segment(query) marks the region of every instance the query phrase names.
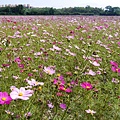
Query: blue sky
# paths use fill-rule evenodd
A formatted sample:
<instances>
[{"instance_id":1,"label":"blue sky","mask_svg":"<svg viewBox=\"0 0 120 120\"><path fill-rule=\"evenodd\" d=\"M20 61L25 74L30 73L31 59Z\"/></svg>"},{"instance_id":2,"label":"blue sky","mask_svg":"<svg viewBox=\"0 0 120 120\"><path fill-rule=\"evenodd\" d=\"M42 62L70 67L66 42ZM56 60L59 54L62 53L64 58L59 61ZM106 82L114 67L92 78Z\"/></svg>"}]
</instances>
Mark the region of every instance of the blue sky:
<instances>
[{"instance_id":1,"label":"blue sky","mask_svg":"<svg viewBox=\"0 0 120 120\"><path fill-rule=\"evenodd\" d=\"M120 7L120 0L0 0L0 5L11 4L30 4L31 6L38 7L52 7L56 8L71 7L76 7L74 6L79 7L84 7L88 5L90 5L92 7L98 7L102 8L100 7L104 8L109 5L111 5L113 7Z\"/></svg>"}]
</instances>

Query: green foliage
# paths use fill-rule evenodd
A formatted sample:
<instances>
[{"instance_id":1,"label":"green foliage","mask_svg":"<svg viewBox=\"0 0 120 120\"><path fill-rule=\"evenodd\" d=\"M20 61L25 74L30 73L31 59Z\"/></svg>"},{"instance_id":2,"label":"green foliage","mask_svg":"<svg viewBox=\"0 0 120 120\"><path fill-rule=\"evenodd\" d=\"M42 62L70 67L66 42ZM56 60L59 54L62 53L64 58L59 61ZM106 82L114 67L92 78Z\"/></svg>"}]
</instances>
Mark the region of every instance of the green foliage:
<instances>
[{"instance_id":1,"label":"green foliage","mask_svg":"<svg viewBox=\"0 0 120 120\"><path fill-rule=\"evenodd\" d=\"M47 7L43 8L29 8L23 6L23 5L19 5L15 7L8 7L10 6L5 7L1 7L0 10L0 15L120 15L120 8L118 7L107 6L106 5L105 10L101 8L86 6L87 7L74 7L64 8L58 9L51 7L52 8Z\"/></svg>"}]
</instances>

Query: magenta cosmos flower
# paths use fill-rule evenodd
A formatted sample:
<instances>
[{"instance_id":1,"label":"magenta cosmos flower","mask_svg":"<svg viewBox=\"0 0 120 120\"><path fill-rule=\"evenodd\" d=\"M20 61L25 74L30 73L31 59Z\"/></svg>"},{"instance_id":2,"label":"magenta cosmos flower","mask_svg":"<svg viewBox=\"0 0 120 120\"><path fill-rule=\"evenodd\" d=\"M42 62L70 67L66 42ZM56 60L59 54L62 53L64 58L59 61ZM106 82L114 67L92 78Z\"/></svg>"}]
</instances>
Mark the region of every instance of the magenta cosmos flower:
<instances>
[{"instance_id":1,"label":"magenta cosmos flower","mask_svg":"<svg viewBox=\"0 0 120 120\"><path fill-rule=\"evenodd\" d=\"M92 85L88 82L83 82L83 84L82 82L80 86L85 89L89 90L92 89Z\"/></svg>"},{"instance_id":2,"label":"magenta cosmos flower","mask_svg":"<svg viewBox=\"0 0 120 120\"><path fill-rule=\"evenodd\" d=\"M112 61L110 61L110 64L113 66L118 67L118 64L116 62Z\"/></svg>"},{"instance_id":3,"label":"magenta cosmos flower","mask_svg":"<svg viewBox=\"0 0 120 120\"><path fill-rule=\"evenodd\" d=\"M31 95L32 97L33 91L34 90L25 90L25 88L23 87L19 88L21 89L15 88L14 88L12 92L10 94L11 98L15 100L17 99L28 100Z\"/></svg>"},{"instance_id":4,"label":"magenta cosmos flower","mask_svg":"<svg viewBox=\"0 0 120 120\"><path fill-rule=\"evenodd\" d=\"M12 99L8 94L7 92L0 92L0 104L3 104L1 105L6 104L11 104L9 103L13 100Z\"/></svg>"},{"instance_id":5,"label":"magenta cosmos flower","mask_svg":"<svg viewBox=\"0 0 120 120\"><path fill-rule=\"evenodd\" d=\"M117 72L120 73L120 68L116 67L117 66L112 66L111 69L113 72Z\"/></svg>"},{"instance_id":6,"label":"magenta cosmos flower","mask_svg":"<svg viewBox=\"0 0 120 120\"><path fill-rule=\"evenodd\" d=\"M24 69L24 64L18 64L18 67Z\"/></svg>"},{"instance_id":7,"label":"magenta cosmos flower","mask_svg":"<svg viewBox=\"0 0 120 120\"><path fill-rule=\"evenodd\" d=\"M54 74L55 72L55 70L53 68L49 67L44 67L44 72L45 72L50 75Z\"/></svg>"},{"instance_id":8,"label":"magenta cosmos flower","mask_svg":"<svg viewBox=\"0 0 120 120\"><path fill-rule=\"evenodd\" d=\"M120 73L120 68L118 68L118 64L116 62L112 61L110 61L111 66L112 65L111 69L113 72L117 72Z\"/></svg>"},{"instance_id":9,"label":"magenta cosmos flower","mask_svg":"<svg viewBox=\"0 0 120 120\"><path fill-rule=\"evenodd\" d=\"M62 103L59 105L60 107L61 108L64 110L67 108L66 104Z\"/></svg>"}]
</instances>

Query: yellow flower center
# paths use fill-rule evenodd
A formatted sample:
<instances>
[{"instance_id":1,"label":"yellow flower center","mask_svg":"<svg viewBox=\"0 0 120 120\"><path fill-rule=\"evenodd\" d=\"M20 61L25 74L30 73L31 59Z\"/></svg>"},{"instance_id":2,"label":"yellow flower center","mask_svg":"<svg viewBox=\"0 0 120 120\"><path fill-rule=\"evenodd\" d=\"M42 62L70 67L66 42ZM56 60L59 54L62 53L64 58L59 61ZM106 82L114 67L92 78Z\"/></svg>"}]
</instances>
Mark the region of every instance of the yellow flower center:
<instances>
[{"instance_id":1,"label":"yellow flower center","mask_svg":"<svg viewBox=\"0 0 120 120\"><path fill-rule=\"evenodd\" d=\"M7 112L7 114L12 114L9 112Z\"/></svg>"},{"instance_id":2,"label":"yellow flower center","mask_svg":"<svg viewBox=\"0 0 120 120\"><path fill-rule=\"evenodd\" d=\"M58 77L60 77L60 74L57 74Z\"/></svg>"},{"instance_id":3,"label":"yellow flower center","mask_svg":"<svg viewBox=\"0 0 120 120\"><path fill-rule=\"evenodd\" d=\"M87 89L91 88L89 87L91 86L86 86Z\"/></svg>"},{"instance_id":4,"label":"yellow flower center","mask_svg":"<svg viewBox=\"0 0 120 120\"><path fill-rule=\"evenodd\" d=\"M5 101L6 99L7 98L3 97L2 100Z\"/></svg>"},{"instance_id":5,"label":"yellow flower center","mask_svg":"<svg viewBox=\"0 0 120 120\"><path fill-rule=\"evenodd\" d=\"M42 89L42 87L40 87L37 89L41 91Z\"/></svg>"},{"instance_id":6,"label":"yellow flower center","mask_svg":"<svg viewBox=\"0 0 120 120\"><path fill-rule=\"evenodd\" d=\"M20 92L18 95L19 96L23 96L23 93Z\"/></svg>"},{"instance_id":7,"label":"yellow flower center","mask_svg":"<svg viewBox=\"0 0 120 120\"><path fill-rule=\"evenodd\" d=\"M67 88L63 88L64 92L66 89Z\"/></svg>"},{"instance_id":8,"label":"yellow flower center","mask_svg":"<svg viewBox=\"0 0 120 120\"><path fill-rule=\"evenodd\" d=\"M51 72L50 70L47 71L49 75Z\"/></svg>"},{"instance_id":9,"label":"yellow flower center","mask_svg":"<svg viewBox=\"0 0 120 120\"><path fill-rule=\"evenodd\" d=\"M66 84L69 86L70 86L70 83Z\"/></svg>"},{"instance_id":10,"label":"yellow flower center","mask_svg":"<svg viewBox=\"0 0 120 120\"><path fill-rule=\"evenodd\" d=\"M39 82L35 82L36 86L38 83Z\"/></svg>"}]
</instances>

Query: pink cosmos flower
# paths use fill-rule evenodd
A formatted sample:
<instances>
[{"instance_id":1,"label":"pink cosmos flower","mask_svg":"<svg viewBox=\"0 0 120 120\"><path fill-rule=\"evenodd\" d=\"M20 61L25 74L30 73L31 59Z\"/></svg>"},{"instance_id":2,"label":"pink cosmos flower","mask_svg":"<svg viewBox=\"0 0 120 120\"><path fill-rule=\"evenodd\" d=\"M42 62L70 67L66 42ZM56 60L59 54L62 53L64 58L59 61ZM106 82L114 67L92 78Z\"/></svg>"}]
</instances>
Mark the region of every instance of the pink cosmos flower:
<instances>
[{"instance_id":1,"label":"pink cosmos flower","mask_svg":"<svg viewBox=\"0 0 120 120\"><path fill-rule=\"evenodd\" d=\"M61 96L64 95L60 92L57 92L56 94L57 96Z\"/></svg>"},{"instance_id":2,"label":"pink cosmos flower","mask_svg":"<svg viewBox=\"0 0 120 120\"><path fill-rule=\"evenodd\" d=\"M54 109L54 105L53 104L49 102L47 105L48 105L48 107L52 109L53 107Z\"/></svg>"},{"instance_id":3,"label":"pink cosmos flower","mask_svg":"<svg viewBox=\"0 0 120 120\"><path fill-rule=\"evenodd\" d=\"M31 112L27 112L27 114L26 112L24 116L27 118L31 117L32 116Z\"/></svg>"},{"instance_id":4,"label":"pink cosmos flower","mask_svg":"<svg viewBox=\"0 0 120 120\"><path fill-rule=\"evenodd\" d=\"M43 52L38 52L34 53L35 56L39 56L43 54Z\"/></svg>"},{"instance_id":5,"label":"pink cosmos flower","mask_svg":"<svg viewBox=\"0 0 120 120\"><path fill-rule=\"evenodd\" d=\"M64 87L65 82L66 81L62 80L60 82L59 80L59 85L63 85Z\"/></svg>"},{"instance_id":6,"label":"pink cosmos flower","mask_svg":"<svg viewBox=\"0 0 120 120\"><path fill-rule=\"evenodd\" d=\"M11 86L10 89L12 91L17 87L15 86Z\"/></svg>"},{"instance_id":7,"label":"pink cosmos flower","mask_svg":"<svg viewBox=\"0 0 120 120\"><path fill-rule=\"evenodd\" d=\"M91 61L89 62L95 66L100 66L100 64L96 61L92 61L91 63Z\"/></svg>"},{"instance_id":8,"label":"pink cosmos flower","mask_svg":"<svg viewBox=\"0 0 120 120\"><path fill-rule=\"evenodd\" d=\"M44 85L44 83L42 82L38 82L34 79L31 79L31 81L29 80L27 80L27 83L32 86Z\"/></svg>"},{"instance_id":9,"label":"pink cosmos flower","mask_svg":"<svg viewBox=\"0 0 120 120\"><path fill-rule=\"evenodd\" d=\"M4 48L0 48L0 53L3 49Z\"/></svg>"},{"instance_id":10,"label":"pink cosmos flower","mask_svg":"<svg viewBox=\"0 0 120 120\"><path fill-rule=\"evenodd\" d=\"M72 89L68 88L65 88L63 84L62 86L61 83L58 88L58 90L62 91L66 91L64 92L68 93L72 92Z\"/></svg>"},{"instance_id":11,"label":"pink cosmos flower","mask_svg":"<svg viewBox=\"0 0 120 120\"><path fill-rule=\"evenodd\" d=\"M28 56L27 60L30 61L33 59L29 57Z\"/></svg>"},{"instance_id":12,"label":"pink cosmos flower","mask_svg":"<svg viewBox=\"0 0 120 120\"><path fill-rule=\"evenodd\" d=\"M69 39L67 40L74 39L74 36L68 36L65 38Z\"/></svg>"},{"instance_id":13,"label":"pink cosmos flower","mask_svg":"<svg viewBox=\"0 0 120 120\"><path fill-rule=\"evenodd\" d=\"M120 68L116 70L118 71L116 72L120 73Z\"/></svg>"},{"instance_id":14,"label":"pink cosmos flower","mask_svg":"<svg viewBox=\"0 0 120 120\"><path fill-rule=\"evenodd\" d=\"M57 84L60 83L58 84L64 86L65 83L64 78L62 75L61 75L60 74L56 80L56 77L53 81L53 84Z\"/></svg>"},{"instance_id":15,"label":"pink cosmos flower","mask_svg":"<svg viewBox=\"0 0 120 120\"><path fill-rule=\"evenodd\" d=\"M64 77L61 75L59 77L58 75L58 79L61 81L64 81Z\"/></svg>"},{"instance_id":16,"label":"pink cosmos flower","mask_svg":"<svg viewBox=\"0 0 120 120\"><path fill-rule=\"evenodd\" d=\"M31 95L32 97L33 91L34 90L25 90L25 88L23 87L19 88L21 89L15 88L14 88L12 92L10 94L11 98L15 100L17 99L28 100Z\"/></svg>"},{"instance_id":17,"label":"pink cosmos flower","mask_svg":"<svg viewBox=\"0 0 120 120\"><path fill-rule=\"evenodd\" d=\"M14 62L16 62L18 64L22 63L21 62L21 61L20 57L16 57L18 58L15 58Z\"/></svg>"},{"instance_id":18,"label":"pink cosmos flower","mask_svg":"<svg viewBox=\"0 0 120 120\"><path fill-rule=\"evenodd\" d=\"M28 73L29 78L31 76L33 76L33 73Z\"/></svg>"},{"instance_id":19,"label":"pink cosmos flower","mask_svg":"<svg viewBox=\"0 0 120 120\"><path fill-rule=\"evenodd\" d=\"M118 64L116 62L112 61L110 61L110 63L112 66L111 65L111 70L114 72L120 73L120 68L118 68Z\"/></svg>"},{"instance_id":20,"label":"pink cosmos flower","mask_svg":"<svg viewBox=\"0 0 120 120\"><path fill-rule=\"evenodd\" d=\"M18 35L20 34L20 31L17 31L13 34Z\"/></svg>"},{"instance_id":21,"label":"pink cosmos flower","mask_svg":"<svg viewBox=\"0 0 120 120\"><path fill-rule=\"evenodd\" d=\"M116 43L120 46L120 42Z\"/></svg>"},{"instance_id":22,"label":"pink cosmos flower","mask_svg":"<svg viewBox=\"0 0 120 120\"><path fill-rule=\"evenodd\" d=\"M2 72L2 68L0 68L0 72Z\"/></svg>"},{"instance_id":23,"label":"pink cosmos flower","mask_svg":"<svg viewBox=\"0 0 120 120\"><path fill-rule=\"evenodd\" d=\"M117 67L116 66L112 66L111 69L113 72L116 72Z\"/></svg>"},{"instance_id":24,"label":"pink cosmos flower","mask_svg":"<svg viewBox=\"0 0 120 120\"><path fill-rule=\"evenodd\" d=\"M84 111L86 111L86 112L91 114L92 115L96 113L97 112L89 109Z\"/></svg>"},{"instance_id":25,"label":"pink cosmos flower","mask_svg":"<svg viewBox=\"0 0 120 120\"><path fill-rule=\"evenodd\" d=\"M21 68L20 73L23 73L25 71L22 69Z\"/></svg>"},{"instance_id":26,"label":"pink cosmos flower","mask_svg":"<svg viewBox=\"0 0 120 120\"><path fill-rule=\"evenodd\" d=\"M88 82L83 82L83 84L82 82L80 86L85 89L90 90L92 89L92 85Z\"/></svg>"},{"instance_id":27,"label":"pink cosmos flower","mask_svg":"<svg viewBox=\"0 0 120 120\"><path fill-rule=\"evenodd\" d=\"M62 103L59 105L61 109L62 108L64 110L65 110L67 106L65 105L67 104Z\"/></svg>"},{"instance_id":28,"label":"pink cosmos flower","mask_svg":"<svg viewBox=\"0 0 120 120\"><path fill-rule=\"evenodd\" d=\"M94 76L97 74L93 71L91 70L88 71L90 72L85 72L85 76L86 74Z\"/></svg>"},{"instance_id":29,"label":"pink cosmos flower","mask_svg":"<svg viewBox=\"0 0 120 120\"><path fill-rule=\"evenodd\" d=\"M72 89L68 88L64 91L67 93L71 93L72 91Z\"/></svg>"},{"instance_id":30,"label":"pink cosmos flower","mask_svg":"<svg viewBox=\"0 0 120 120\"><path fill-rule=\"evenodd\" d=\"M76 56L76 54L71 52L68 53L72 56Z\"/></svg>"},{"instance_id":31,"label":"pink cosmos flower","mask_svg":"<svg viewBox=\"0 0 120 120\"><path fill-rule=\"evenodd\" d=\"M78 84L78 80L73 80L69 83L72 85L77 85Z\"/></svg>"},{"instance_id":32,"label":"pink cosmos flower","mask_svg":"<svg viewBox=\"0 0 120 120\"><path fill-rule=\"evenodd\" d=\"M70 50L68 49L66 49L66 52L70 52Z\"/></svg>"},{"instance_id":33,"label":"pink cosmos flower","mask_svg":"<svg viewBox=\"0 0 120 120\"><path fill-rule=\"evenodd\" d=\"M112 66L111 69L113 72L117 72L120 73L120 68L116 67L117 66Z\"/></svg>"},{"instance_id":34,"label":"pink cosmos flower","mask_svg":"<svg viewBox=\"0 0 120 120\"><path fill-rule=\"evenodd\" d=\"M52 51L54 51L54 49L52 48L49 49Z\"/></svg>"},{"instance_id":35,"label":"pink cosmos flower","mask_svg":"<svg viewBox=\"0 0 120 120\"><path fill-rule=\"evenodd\" d=\"M96 70L96 74L100 75L101 73L102 72L98 70L97 72Z\"/></svg>"},{"instance_id":36,"label":"pink cosmos flower","mask_svg":"<svg viewBox=\"0 0 120 120\"><path fill-rule=\"evenodd\" d=\"M112 78L112 82L118 84L119 82L119 80L115 78Z\"/></svg>"},{"instance_id":37,"label":"pink cosmos flower","mask_svg":"<svg viewBox=\"0 0 120 120\"><path fill-rule=\"evenodd\" d=\"M16 80L20 78L19 76L14 76L12 77Z\"/></svg>"},{"instance_id":38,"label":"pink cosmos flower","mask_svg":"<svg viewBox=\"0 0 120 120\"><path fill-rule=\"evenodd\" d=\"M6 113L9 115L14 115L14 113L9 110L5 110L5 114Z\"/></svg>"},{"instance_id":39,"label":"pink cosmos flower","mask_svg":"<svg viewBox=\"0 0 120 120\"><path fill-rule=\"evenodd\" d=\"M23 69L24 68L24 64L18 64L18 67Z\"/></svg>"},{"instance_id":40,"label":"pink cosmos flower","mask_svg":"<svg viewBox=\"0 0 120 120\"><path fill-rule=\"evenodd\" d=\"M0 104L3 104L1 105L6 104L11 104L9 103L13 100L12 99L8 94L7 92L0 92Z\"/></svg>"},{"instance_id":41,"label":"pink cosmos flower","mask_svg":"<svg viewBox=\"0 0 120 120\"><path fill-rule=\"evenodd\" d=\"M59 88L58 89L62 91L65 91L66 89L63 85L59 85Z\"/></svg>"},{"instance_id":42,"label":"pink cosmos flower","mask_svg":"<svg viewBox=\"0 0 120 120\"><path fill-rule=\"evenodd\" d=\"M55 72L55 70L53 68L49 67L44 67L44 72L45 72L50 75L54 74Z\"/></svg>"},{"instance_id":43,"label":"pink cosmos flower","mask_svg":"<svg viewBox=\"0 0 120 120\"><path fill-rule=\"evenodd\" d=\"M10 65L11 64L2 64L3 67L8 67L9 69Z\"/></svg>"},{"instance_id":44,"label":"pink cosmos flower","mask_svg":"<svg viewBox=\"0 0 120 120\"><path fill-rule=\"evenodd\" d=\"M57 47L58 46L53 45L53 49L58 50L56 51L61 51L61 48Z\"/></svg>"},{"instance_id":45,"label":"pink cosmos flower","mask_svg":"<svg viewBox=\"0 0 120 120\"><path fill-rule=\"evenodd\" d=\"M53 82L53 84L58 84L59 81L56 79L54 79Z\"/></svg>"}]
</instances>

